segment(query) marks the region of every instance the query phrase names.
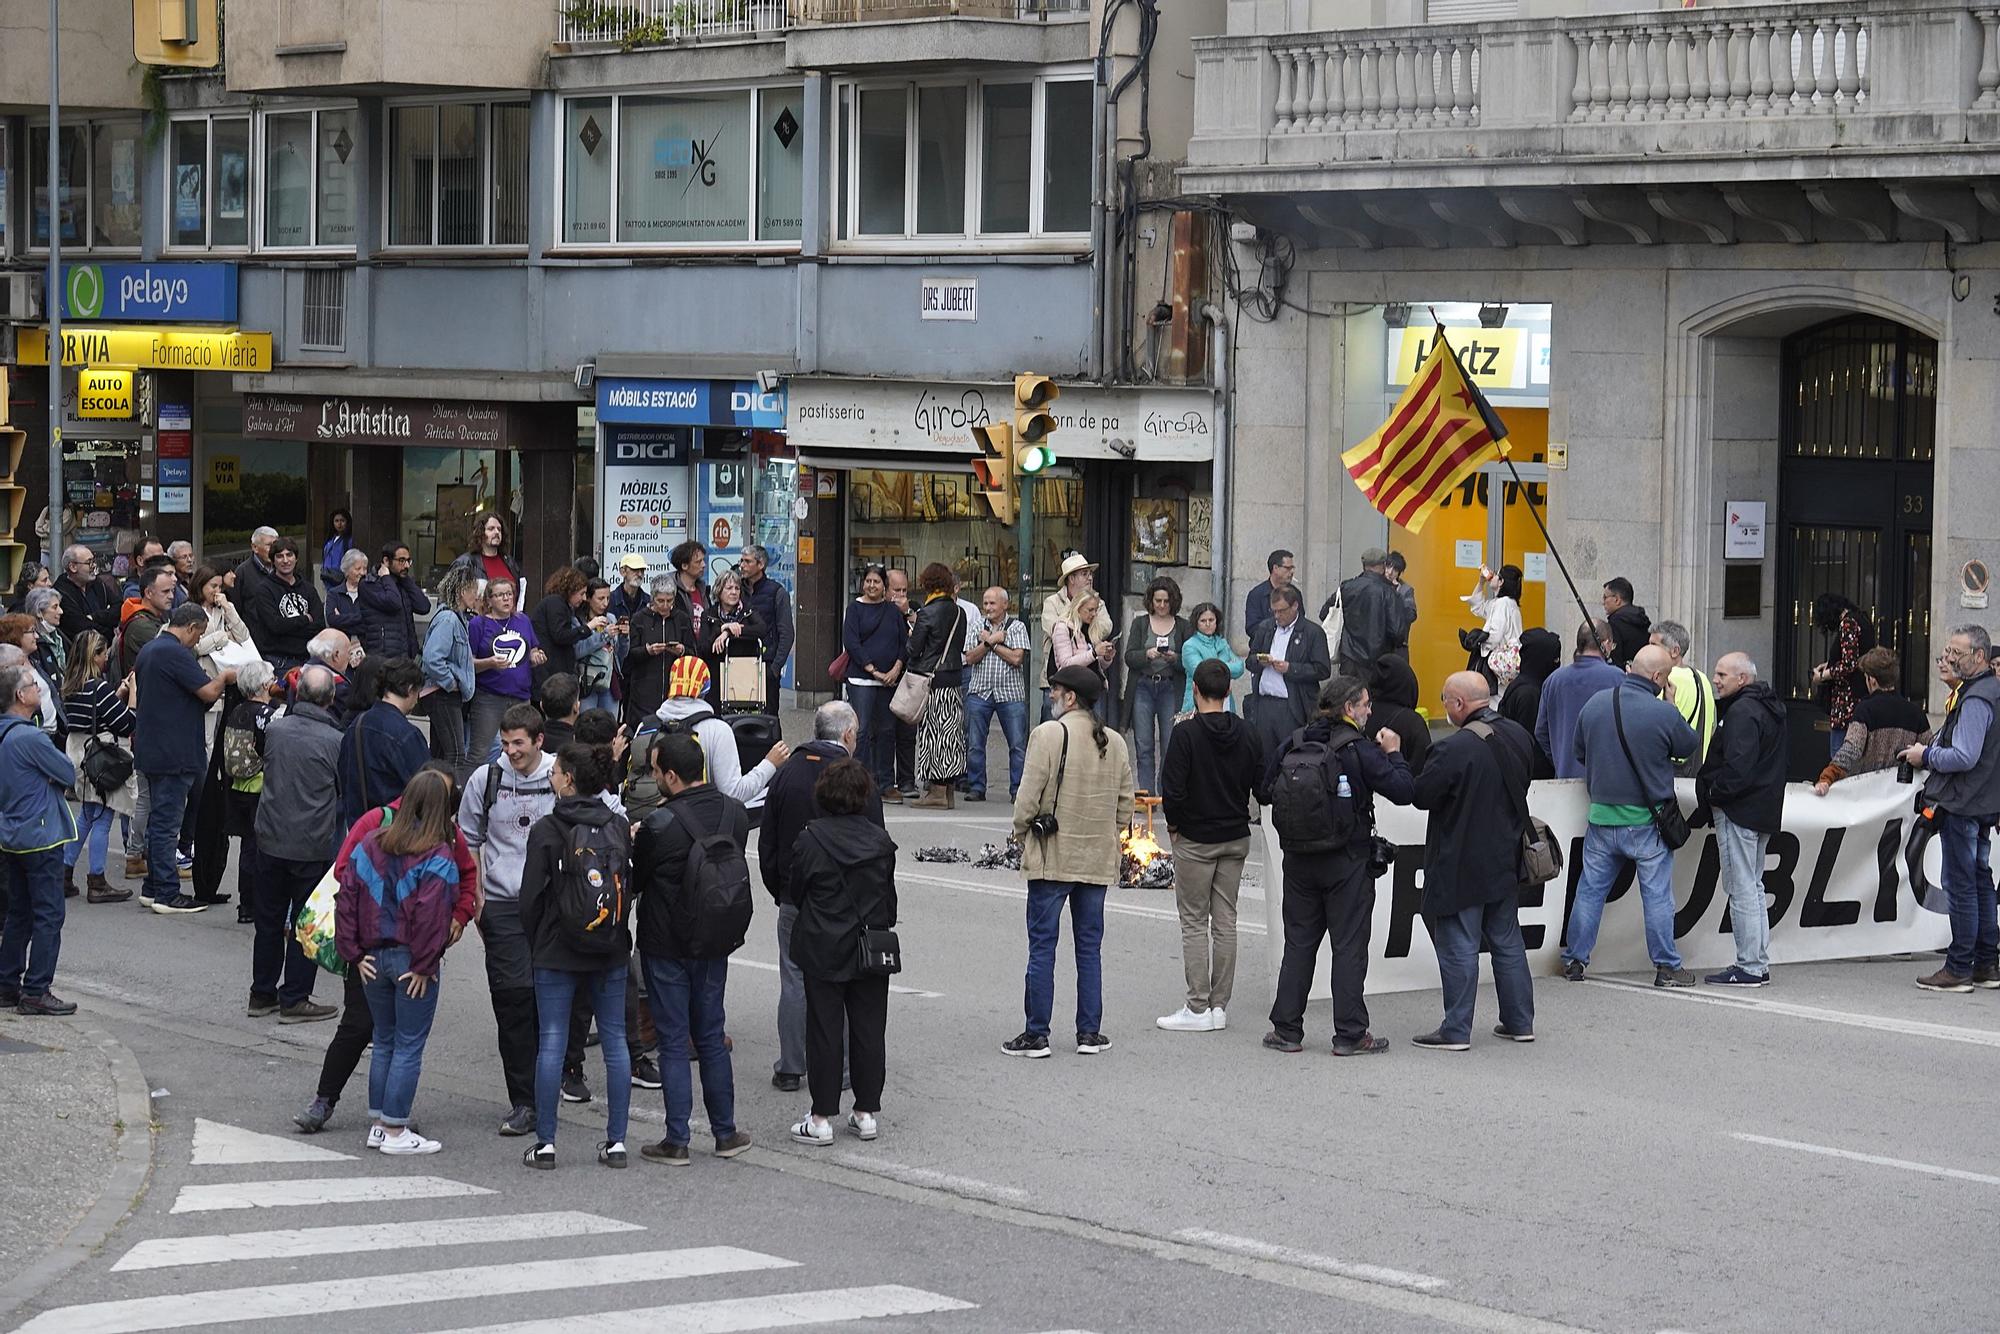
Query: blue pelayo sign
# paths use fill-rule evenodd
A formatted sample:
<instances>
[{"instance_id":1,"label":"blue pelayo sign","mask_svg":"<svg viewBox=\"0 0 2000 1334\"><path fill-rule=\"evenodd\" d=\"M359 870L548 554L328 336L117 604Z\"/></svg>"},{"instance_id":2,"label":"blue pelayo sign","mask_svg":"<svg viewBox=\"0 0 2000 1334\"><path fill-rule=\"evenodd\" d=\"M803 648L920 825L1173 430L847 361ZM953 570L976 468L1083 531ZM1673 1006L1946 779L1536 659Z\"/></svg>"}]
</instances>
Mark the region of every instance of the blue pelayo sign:
<instances>
[{"instance_id":1,"label":"blue pelayo sign","mask_svg":"<svg viewBox=\"0 0 2000 1334\"><path fill-rule=\"evenodd\" d=\"M761 392L753 380L603 378L596 380L597 410L599 422L659 425L727 426L781 429L785 426L786 404L785 391Z\"/></svg>"},{"instance_id":2,"label":"blue pelayo sign","mask_svg":"<svg viewBox=\"0 0 2000 1334\"><path fill-rule=\"evenodd\" d=\"M166 263L111 263L66 265L63 298L65 319L117 321L235 323L238 317L238 266L228 263Z\"/></svg>"}]
</instances>

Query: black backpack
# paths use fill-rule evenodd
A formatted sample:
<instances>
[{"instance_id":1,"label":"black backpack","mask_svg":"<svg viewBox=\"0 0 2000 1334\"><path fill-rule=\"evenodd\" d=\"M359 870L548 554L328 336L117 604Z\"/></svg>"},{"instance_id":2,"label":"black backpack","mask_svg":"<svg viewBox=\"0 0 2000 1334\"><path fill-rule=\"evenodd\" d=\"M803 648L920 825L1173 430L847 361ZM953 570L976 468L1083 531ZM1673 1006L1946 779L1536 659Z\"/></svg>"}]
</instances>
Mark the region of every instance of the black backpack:
<instances>
[{"instance_id":1,"label":"black backpack","mask_svg":"<svg viewBox=\"0 0 2000 1334\"><path fill-rule=\"evenodd\" d=\"M688 958L706 959L726 957L745 942L754 907L749 870L743 849L721 830L706 830L684 805L671 812L688 827L691 842L679 891L669 900L668 919Z\"/></svg>"},{"instance_id":2,"label":"black backpack","mask_svg":"<svg viewBox=\"0 0 2000 1334\"><path fill-rule=\"evenodd\" d=\"M1307 737L1303 731L1296 733L1279 763L1271 787L1271 818L1284 850L1306 853L1344 849L1364 831L1354 800L1338 795L1338 777L1345 771L1341 755L1361 738L1352 728L1340 727L1326 741Z\"/></svg>"},{"instance_id":3,"label":"black backpack","mask_svg":"<svg viewBox=\"0 0 2000 1334\"><path fill-rule=\"evenodd\" d=\"M626 952L620 937L628 909L629 850L615 834L615 822L600 825L581 822L564 826L564 843L559 857L554 887L554 900L559 931L565 944L579 953L615 957Z\"/></svg>"}]
</instances>

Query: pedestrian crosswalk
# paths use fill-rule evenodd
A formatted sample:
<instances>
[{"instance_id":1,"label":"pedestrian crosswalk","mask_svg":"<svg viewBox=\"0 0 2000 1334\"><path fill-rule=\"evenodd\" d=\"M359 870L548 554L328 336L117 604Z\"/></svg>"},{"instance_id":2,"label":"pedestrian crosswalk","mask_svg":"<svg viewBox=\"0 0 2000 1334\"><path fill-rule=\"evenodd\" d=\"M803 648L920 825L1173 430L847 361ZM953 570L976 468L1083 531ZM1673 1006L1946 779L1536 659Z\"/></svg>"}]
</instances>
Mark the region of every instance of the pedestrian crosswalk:
<instances>
[{"instance_id":1,"label":"pedestrian crosswalk","mask_svg":"<svg viewBox=\"0 0 2000 1334\"><path fill-rule=\"evenodd\" d=\"M413 1311L424 1327L456 1334L555 1334L585 1327L608 1334L721 1334L973 1311L975 1304L900 1283L770 1292L772 1276L804 1268L801 1261L729 1244L648 1249L639 1238L645 1226L583 1211L507 1212L504 1200L479 1206L478 1216L385 1218L383 1212L405 1204L435 1212L439 1201L499 1195L495 1190L435 1175L341 1176L353 1156L204 1120L196 1127L190 1162L196 1170L261 1163L311 1166L322 1174L261 1181L189 1182L179 1187L170 1214L276 1210L302 1225L138 1241L113 1263L121 1294L137 1287L158 1290L48 1309L19 1326L19 1334L133 1334L227 1324L273 1330L324 1322L330 1312ZM461 1324L445 1303L477 1301L476 1316L508 1311L507 1298L570 1293L564 1316ZM313 1269L333 1277L189 1288L239 1265L313 1258ZM727 1277L754 1286L742 1295L654 1305L661 1284ZM384 1274L370 1255L392 1252L403 1260L431 1254L480 1262ZM537 1259L537 1248L556 1238L601 1237L589 1255ZM591 1291L646 1287L646 1304L598 1312ZM370 1206L370 1221L302 1224L341 1218L338 1206Z\"/></svg>"}]
</instances>

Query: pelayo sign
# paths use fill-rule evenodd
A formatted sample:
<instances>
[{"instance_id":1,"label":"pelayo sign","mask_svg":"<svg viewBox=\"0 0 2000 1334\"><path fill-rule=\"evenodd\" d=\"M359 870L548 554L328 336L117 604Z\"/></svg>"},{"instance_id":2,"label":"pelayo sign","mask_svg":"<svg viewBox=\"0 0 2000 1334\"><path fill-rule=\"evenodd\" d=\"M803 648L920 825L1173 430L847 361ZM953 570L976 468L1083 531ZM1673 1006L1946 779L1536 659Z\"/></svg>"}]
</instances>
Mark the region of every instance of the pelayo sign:
<instances>
[{"instance_id":1,"label":"pelayo sign","mask_svg":"<svg viewBox=\"0 0 2000 1334\"><path fill-rule=\"evenodd\" d=\"M415 445L454 448L500 448L509 445L509 410L504 406L461 401L310 396L306 395L248 395L244 402L244 435L253 437L347 444Z\"/></svg>"},{"instance_id":2,"label":"pelayo sign","mask_svg":"<svg viewBox=\"0 0 2000 1334\"><path fill-rule=\"evenodd\" d=\"M235 323L238 310L238 269L233 263L109 263L65 265L63 299L65 319L159 322Z\"/></svg>"},{"instance_id":3,"label":"pelayo sign","mask_svg":"<svg viewBox=\"0 0 2000 1334\"><path fill-rule=\"evenodd\" d=\"M1771 839L1763 873L1771 926L1770 957L1777 964L1893 953L1917 953L1942 947L1951 936L1938 885L1940 851L1933 840L1913 861L1907 852L1915 787L1898 783L1892 770L1842 780L1822 799L1803 783L1786 786L1782 831ZM1435 989L1438 985L1435 950L1419 916L1427 814L1376 799L1377 831L1398 846L1394 865L1376 882L1367 991L1378 992ZM1549 824L1566 850L1563 876L1522 893L1519 916L1532 972L1544 978L1559 972L1562 935L1580 871L1589 800L1582 780L1535 782L1530 793L1530 810ZM1699 828L1674 858L1675 936L1686 967L1699 971L1725 968L1736 959L1714 831ZM1590 963L1593 973L1645 972L1651 968L1635 883L1613 891ZM1267 873L1266 922L1274 975L1283 949L1282 899L1276 874ZM1265 821L1267 867L1281 867L1282 851ZM1692 780L1678 783L1682 810L1694 809ZM1329 973L1323 957L1314 995L1324 997Z\"/></svg>"}]
</instances>

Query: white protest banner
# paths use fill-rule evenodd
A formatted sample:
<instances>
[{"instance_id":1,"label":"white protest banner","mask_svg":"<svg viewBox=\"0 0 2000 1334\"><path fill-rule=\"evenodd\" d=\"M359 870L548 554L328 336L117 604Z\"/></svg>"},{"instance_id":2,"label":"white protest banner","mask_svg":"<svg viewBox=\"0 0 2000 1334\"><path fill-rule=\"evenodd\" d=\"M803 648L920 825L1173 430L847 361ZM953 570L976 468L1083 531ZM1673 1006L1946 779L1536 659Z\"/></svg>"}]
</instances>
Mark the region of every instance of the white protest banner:
<instances>
[{"instance_id":1,"label":"white protest banner","mask_svg":"<svg viewBox=\"0 0 2000 1334\"><path fill-rule=\"evenodd\" d=\"M1820 798L1804 783L1786 787L1782 832L1771 838L1764 874L1771 926L1770 959L1777 964L1937 949L1949 942L1949 925L1938 890L1940 856L1934 841L1925 852L1914 886L1904 853L1916 791L1888 770L1843 780ZM1366 990L1373 994L1438 987L1435 953L1419 913L1427 813L1376 798L1377 831L1398 846L1394 865L1377 881ZM1538 977L1559 973L1562 931L1580 872L1589 798L1582 780L1535 782L1530 793L1530 811L1548 823L1562 843L1566 866L1556 881L1523 891L1519 915L1531 969ZM1686 968L1718 971L1736 959L1713 830L1703 827L1674 855L1675 935ZM1593 973L1645 972L1649 967L1637 889L1628 870L1614 885L1590 964ZM1267 818L1265 834L1268 938L1274 977L1283 954L1281 851ZM1314 998L1327 996L1329 966L1324 947L1315 976ZM1694 810L1693 782L1678 782L1682 810Z\"/></svg>"}]
</instances>

